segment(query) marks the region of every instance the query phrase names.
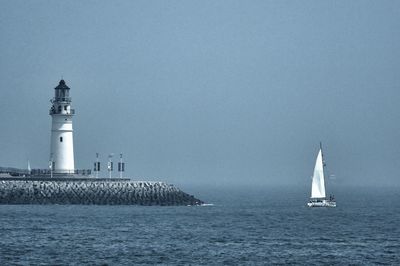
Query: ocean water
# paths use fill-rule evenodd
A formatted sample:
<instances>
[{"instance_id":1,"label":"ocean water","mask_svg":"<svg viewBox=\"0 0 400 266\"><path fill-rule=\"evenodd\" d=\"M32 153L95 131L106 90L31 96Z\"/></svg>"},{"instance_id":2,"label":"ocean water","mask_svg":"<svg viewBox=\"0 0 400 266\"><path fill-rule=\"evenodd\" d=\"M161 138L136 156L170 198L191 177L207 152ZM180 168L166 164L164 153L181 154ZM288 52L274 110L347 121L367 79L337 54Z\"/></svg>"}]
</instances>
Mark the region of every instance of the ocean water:
<instances>
[{"instance_id":1,"label":"ocean water","mask_svg":"<svg viewBox=\"0 0 400 266\"><path fill-rule=\"evenodd\" d=\"M315 265L372 265L377 264L400 265L400 190L395 188L377 189L345 189L336 194L338 208L306 208L307 192L291 188L253 189L230 190L209 190L193 194L216 205L212 206L194 207L95 206L29 205L0 205L0 265L72 265L76 264L105 265L175 264L182 265L255 265L278 264Z\"/></svg>"}]
</instances>

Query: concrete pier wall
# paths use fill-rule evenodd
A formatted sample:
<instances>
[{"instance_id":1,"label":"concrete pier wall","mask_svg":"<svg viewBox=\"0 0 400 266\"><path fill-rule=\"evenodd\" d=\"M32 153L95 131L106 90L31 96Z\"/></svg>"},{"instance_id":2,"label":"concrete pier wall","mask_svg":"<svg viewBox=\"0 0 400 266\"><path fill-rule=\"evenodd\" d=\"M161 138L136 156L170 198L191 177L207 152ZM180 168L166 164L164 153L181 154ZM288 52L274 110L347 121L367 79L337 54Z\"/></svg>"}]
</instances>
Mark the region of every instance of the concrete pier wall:
<instances>
[{"instance_id":1,"label":"concrete pier wall","mask_svg":"<svg viewBox=\"0 0 400 266\"><path fill-rule=\"evenodd\" d=\"M45 179L41 180L39 179L29 180L29 178L23 179L0 179L0 204L84 204L88 205L92 204L101 205L161 205L165 206L174 205L198 205L204 202L182 191L174 186L162 182L140 181L132 181L128 179L113 180L101 179L62 179L53 180Z\"/></svg>"}]
</instances>

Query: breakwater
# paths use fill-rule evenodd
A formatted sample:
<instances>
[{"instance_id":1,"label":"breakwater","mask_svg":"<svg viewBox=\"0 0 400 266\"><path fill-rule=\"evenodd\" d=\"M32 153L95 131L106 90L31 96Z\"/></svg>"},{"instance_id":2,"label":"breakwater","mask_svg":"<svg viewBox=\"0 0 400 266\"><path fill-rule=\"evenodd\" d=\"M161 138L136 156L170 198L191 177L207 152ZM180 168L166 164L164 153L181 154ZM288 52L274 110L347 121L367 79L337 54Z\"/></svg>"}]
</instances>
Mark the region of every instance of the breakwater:
<instances>
[{"instance_id":1,"label":"breakwater","mask_svg":"<svg viewBox=\"0 0 400 266\"><path fill-rule=\"evenodd\" d=\"M203 203L202 201L172 185L163 182L143 181L133 181L129 179L107 179L85 178L58 178L54 179L46 178L0 178L0 204L84 204L88 205L92 204L99 205L160 205L164 206L179 205L199 205Z\"/></svg>"}]
</instances>

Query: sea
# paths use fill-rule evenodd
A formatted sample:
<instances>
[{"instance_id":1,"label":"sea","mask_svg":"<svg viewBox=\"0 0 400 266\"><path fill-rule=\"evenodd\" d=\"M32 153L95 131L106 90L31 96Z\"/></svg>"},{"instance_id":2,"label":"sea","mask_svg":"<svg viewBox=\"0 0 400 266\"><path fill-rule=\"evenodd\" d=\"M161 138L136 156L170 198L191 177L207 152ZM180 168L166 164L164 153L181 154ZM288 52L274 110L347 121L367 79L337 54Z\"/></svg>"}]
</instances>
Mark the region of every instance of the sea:
<instances>
[{"instance_id":1,"label":"sea","mask_svg":"<svg viewBox=\"0 0 400 266\"><path fill-rule=\"evenodd\" d=\"M400 265L400 188L342 188L335 192L337 208L306 208L309 192L295 187L257 187L259 188L213 189L192 189L197 197L214 205L204 206L94 206L72 205L0 205L0 265Z\"/></svg>"}]
</instances>

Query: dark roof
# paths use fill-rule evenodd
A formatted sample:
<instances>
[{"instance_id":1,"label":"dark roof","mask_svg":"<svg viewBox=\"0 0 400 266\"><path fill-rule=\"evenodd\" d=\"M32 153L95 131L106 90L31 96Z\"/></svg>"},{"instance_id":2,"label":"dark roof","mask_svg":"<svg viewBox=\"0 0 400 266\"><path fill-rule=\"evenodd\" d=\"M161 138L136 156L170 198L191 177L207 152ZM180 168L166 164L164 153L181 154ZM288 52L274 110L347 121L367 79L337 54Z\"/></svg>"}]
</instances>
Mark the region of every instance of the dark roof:
<instances>
[{"instance_id":1,"label":"dark roof","mask_svg":"<svg viewBox=\"0 0 400 266\"><path fill-rule=\"evenodd\" d=\"M61 79L58 86L54 88L57 89L69 89L67 90L71 89L68 87L63 79Z\"/></svg>"}]
</instances>

